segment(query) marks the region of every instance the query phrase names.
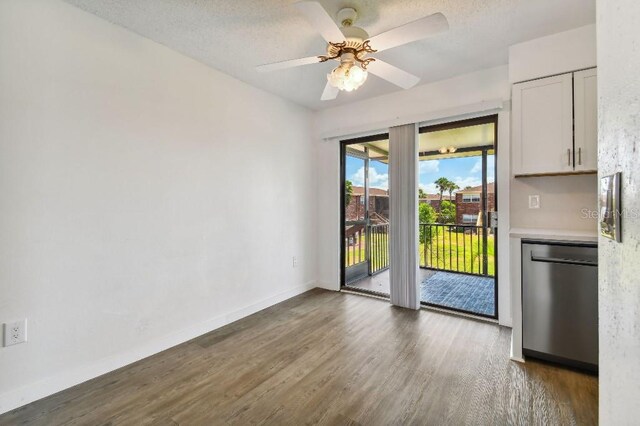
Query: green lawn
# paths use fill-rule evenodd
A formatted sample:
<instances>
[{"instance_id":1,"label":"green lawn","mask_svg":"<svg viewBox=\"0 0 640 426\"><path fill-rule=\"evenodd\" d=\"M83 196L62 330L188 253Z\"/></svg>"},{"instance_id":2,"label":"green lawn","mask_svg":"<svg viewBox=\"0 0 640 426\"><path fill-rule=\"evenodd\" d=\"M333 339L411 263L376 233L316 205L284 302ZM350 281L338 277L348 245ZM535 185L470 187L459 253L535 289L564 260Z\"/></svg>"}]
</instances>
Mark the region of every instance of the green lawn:
<instances>
[{"instance_id":1,"label":"green lawn","mask_svg":"<svg viewBox=\"0 0 640 426\"><path fill-rule=\"evenodd\" d=\"M442 230L437 235L433 235L430 242L427 241L425 254L425 244L420 244L419 250L420 258L420 265L441 269L477 274L482 273L483 247L482 235L476 235L464 234L461 232L450 232ZM495 276L495 258L494 235L487 235L487 252L488 276Z\"/></svg>"},{"instance_id":2,"label":"green lawn","mask_svg":"<svg viewBox=\"0 0 640 426\"><path fill-rule=\"evenodd\" d=\"M425 244L419 244L420 266L477 274L482 273L482 235L474 235L446 231L441 229L437 235L432 235L426 246L426 258L425 254ZM388 265L387 235L373 235L372 240L372 263L374 268ZM351 246L345 246L346 251L345 265L350 266L365 260L366 238L361 238L359 243ZM494 235L488 235L487 240L488 276L495 276Z\"/></svg>"}]
</instances>

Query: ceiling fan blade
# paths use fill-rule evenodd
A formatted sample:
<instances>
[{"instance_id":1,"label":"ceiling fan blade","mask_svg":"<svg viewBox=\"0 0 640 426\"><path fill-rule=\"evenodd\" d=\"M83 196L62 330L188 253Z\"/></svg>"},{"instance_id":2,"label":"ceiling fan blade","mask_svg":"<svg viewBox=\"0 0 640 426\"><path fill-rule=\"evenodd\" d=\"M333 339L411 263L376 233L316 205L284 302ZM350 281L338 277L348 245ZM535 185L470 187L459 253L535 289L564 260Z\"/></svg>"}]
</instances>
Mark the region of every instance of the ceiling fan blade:
<instances>
[{"instance_id":1,"label":"ceiling fan blade","mask_svg":"<svg viewBox=\"0 0 640 426\"><path fill-rule=\"evenodd\" d=\"M420 78L385 62L376 58L376 60L370 63L367 68L367 71L400 87L404 89L408 89L416 85L420 80Z\"/></svg>"},{"instance_id":2,"label":"ceiling fan blade","mask_svg":"<svg viewBox=\"0 0 640 426\"><path fill-rule=\"evenodd\" d=\"M257 66L256 69L259 72L266 72L284 69L300 66L321 62L317 56L312 56L314 57L309 57L284 61L268 64Z\"/></svg>"},{"instance_id":3,"label":"ceiling fan blade","mask_svg":"<svg viewBox=\"0 0 640 426\"><path fill-rule=\"evenodd\" d=\"M332 42L336 43L345 41L344 35L335 22L322 6L321 4L315 1L301 1L294 4L294 5L305 17L308 21L322 36L327 42Z\"/></svg>"},{"instance_id":4,"label":"ceiling fan blade","mask_svg":"<svg viewBox=\"0 0 640 426\"><path fill-rule=\"evenodd\" d=\"M328 82L327 83L321 97L322 102L323 101L332 100L336 98L339 92L339 89L333 86Z\"/></svg>"},{"instance_id":5,"label":"ceiling fan blade","mask_svg":"<svg viewBox=\"0 0 640 426\"><path fill-rule=\"evenodd\" d=\"M378 51L382 51L423 39L441 32L447 31L449 27L446 17L441 13L436 13L390 30L370 38L370 43L372 47Z\"/></svg>"}]
</instances>

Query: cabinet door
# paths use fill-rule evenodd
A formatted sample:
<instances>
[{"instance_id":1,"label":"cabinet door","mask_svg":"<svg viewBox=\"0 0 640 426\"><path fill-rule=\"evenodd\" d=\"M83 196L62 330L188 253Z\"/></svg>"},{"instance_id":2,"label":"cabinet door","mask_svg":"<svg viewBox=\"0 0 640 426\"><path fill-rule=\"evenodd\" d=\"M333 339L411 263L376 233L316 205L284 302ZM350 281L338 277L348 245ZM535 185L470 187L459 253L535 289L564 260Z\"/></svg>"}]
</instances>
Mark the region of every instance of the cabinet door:
<instances>
[{"instance_id":1,"label":"cabinet door","mask_svg":"<svg viewBox=\"0 0 640 426\"><path fill-rule=\"evenodd\" d=\"M513 114L512 127L513 148L512 166L514 175L549 174L568 173L574 171L573 138L573 118L572 73L545 78L513 85L512 99L513 103Z\"/></svg>"},{"instance_id":2,"label":"cabinet door","mask_svg":"<svg viewBox=\"0 0 640 426\"><path fill-rule=\"evenodd\" d=\"M575 171L597 171L597 74L595 68L574 73L574 102L575 124Z\"/></svg>"}]
</instances>

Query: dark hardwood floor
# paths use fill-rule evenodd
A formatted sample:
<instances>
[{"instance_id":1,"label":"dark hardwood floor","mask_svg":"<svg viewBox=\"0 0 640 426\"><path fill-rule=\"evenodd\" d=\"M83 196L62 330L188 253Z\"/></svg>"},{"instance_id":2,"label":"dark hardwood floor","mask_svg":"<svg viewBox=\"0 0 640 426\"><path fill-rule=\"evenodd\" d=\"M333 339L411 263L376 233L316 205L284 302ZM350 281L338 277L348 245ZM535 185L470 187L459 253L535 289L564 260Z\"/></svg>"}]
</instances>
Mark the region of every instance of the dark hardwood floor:
<instances>
[{"instance_id":1,"label":"dark hardwood floor","mask_svg":"<svg viewBox=\"0 0 640 426\"><path fill-rule=\"evenodd\" d=\"M317 290L313 290L215 331L126 367L0 416L1 425L27 424L48 425L68 424L111 425L313 424L368 425L412 424L491 425L512 424L585 425L597 423L598 382L596 377L536 362L516 363L509 360L510 330L492 324L432 311L412 311L393 307L387 302L363 296Z\"/></svg>"}]
</instances>

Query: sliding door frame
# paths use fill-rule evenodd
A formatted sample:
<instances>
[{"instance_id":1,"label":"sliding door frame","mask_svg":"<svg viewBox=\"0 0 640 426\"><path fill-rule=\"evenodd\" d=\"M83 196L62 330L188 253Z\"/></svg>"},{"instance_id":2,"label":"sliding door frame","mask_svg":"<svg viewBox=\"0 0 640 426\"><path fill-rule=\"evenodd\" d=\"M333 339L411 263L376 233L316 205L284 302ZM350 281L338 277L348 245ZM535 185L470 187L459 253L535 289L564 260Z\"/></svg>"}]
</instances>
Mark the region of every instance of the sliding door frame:
<instances>
[{"instance_id":1,"label":"sliding door frame","mask_svg":"<svg viewBox=\"0 0 640 426\"><path fill-rule=\"evenodd\" d=\"M499 201L497 180L498 172L498 114L492 114L490 115L432 125L421 126L419 129L420 134L485 124L494 124L494 143L491 149L494 153L494 203L495 211L499 213ZM499 256L498 249L497 226L494 231L494 315L487 315L455 308L420 301L422 306L432 307L466 314L498 320L499 315L498 304L498 293L499 289L498 282L499 278L498 273L498 262ZM490 150L487 145L475 147L463 148L456 151L459 152L481 151L482 155L483 217L483 226L485 229L491 225L488 221L487 165L487 151ZM440 154L438 150L428 152L419 152L419 157L432 154L435 155ZM484 250L483 256L487 255L486 250ZM483 239L487 238L485 231Z\"/></svg>"},{"instance_id":2,"label":"sliding door frame","mask_svg":"<svg viewBox=\"0 0 640 426\"><path fill-rule=\"evenodd\" d=\"M346 254L344 240L345 242L345 226L346 210L345 202L346 164L347 146L357 144L379 141L389 139L389 133L382 133L374 135L350 139L340 140L340 232L339 250L340 256L340 288L364 293L382 297L389 298L388 294L361 288L346 286L346 271L345 258ZM366 211L368 211L369 205L368 196L365 196L365 201ZM367 239L366 243L368 247L369 242Z\"/></svg>"}]
</instances>

